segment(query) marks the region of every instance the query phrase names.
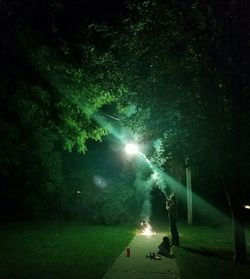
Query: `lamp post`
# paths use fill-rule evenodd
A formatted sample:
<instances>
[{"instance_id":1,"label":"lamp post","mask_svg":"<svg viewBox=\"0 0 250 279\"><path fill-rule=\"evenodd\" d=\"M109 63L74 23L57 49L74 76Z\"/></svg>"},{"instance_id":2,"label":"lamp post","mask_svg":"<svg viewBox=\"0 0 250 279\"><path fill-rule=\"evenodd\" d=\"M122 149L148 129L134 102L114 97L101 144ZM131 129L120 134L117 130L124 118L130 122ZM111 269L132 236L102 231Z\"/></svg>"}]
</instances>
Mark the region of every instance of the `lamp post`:
<instances>
[{"instance_id":1,"label":"lamp post","mask_svg":"<svg viewBox=\"0 0 250 279\"><path fill-rule=\"evenodd\" d=\"M191 158L187 157L185 162L186 170L186 177L187 195L187 218L188 224L192 224L193 222L193 218L192 201L192 192L191 175L190 159Z\"/></svg>"}]
</instances>

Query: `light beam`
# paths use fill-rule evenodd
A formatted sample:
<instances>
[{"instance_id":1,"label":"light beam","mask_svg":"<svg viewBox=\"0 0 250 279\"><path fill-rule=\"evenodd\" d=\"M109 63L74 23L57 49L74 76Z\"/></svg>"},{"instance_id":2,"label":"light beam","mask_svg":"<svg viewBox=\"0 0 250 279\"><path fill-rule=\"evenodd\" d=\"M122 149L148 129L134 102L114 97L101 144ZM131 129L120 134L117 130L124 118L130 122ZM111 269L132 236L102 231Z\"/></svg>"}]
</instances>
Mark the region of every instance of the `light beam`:
<instances>
[{"instance_id":1,"label":"light beam","mask_svg":"<svg viewBox=\"0 0 250 279\"><path fill-rule=\"evenodd\" d=\"M137 145L133 143L130 143L126 144L125 148L125 152L131 155L134 155L140 153L139 149Z\"/></svg>"}]
</instances>

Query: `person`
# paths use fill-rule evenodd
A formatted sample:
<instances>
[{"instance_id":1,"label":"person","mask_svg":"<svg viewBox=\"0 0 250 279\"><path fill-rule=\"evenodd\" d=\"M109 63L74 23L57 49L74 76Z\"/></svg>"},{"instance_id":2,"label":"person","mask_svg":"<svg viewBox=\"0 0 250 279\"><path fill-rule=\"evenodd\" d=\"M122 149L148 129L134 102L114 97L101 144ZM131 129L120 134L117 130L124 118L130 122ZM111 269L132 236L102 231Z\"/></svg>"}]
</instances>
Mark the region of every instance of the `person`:
<instances>
[{"instance_id":1,"label":"person","mask_svg":"<svg viewBox=\"0 0 250 279\"><path fill-rule=\"evenodd\" d=\"M158 247L159 249L158 254L168 257L170 256L170 249L171 251L170 242L168 236L164 236L162 241L161 243Z\"/></svg>"},{"instance_id":2,"label":"person","mask_svg":"<svg viewBox=\"0 0 250 279\"><path fill-rule=\"evenodd\" d=\"M179 236L176 224L176 198L174 193L173 193L167 198L166 203L166 209L168 210L169 224L171 232L171 237L172 237L171 241L171 245L174 246L179 246Z\"/></svg>"}]
</instances>

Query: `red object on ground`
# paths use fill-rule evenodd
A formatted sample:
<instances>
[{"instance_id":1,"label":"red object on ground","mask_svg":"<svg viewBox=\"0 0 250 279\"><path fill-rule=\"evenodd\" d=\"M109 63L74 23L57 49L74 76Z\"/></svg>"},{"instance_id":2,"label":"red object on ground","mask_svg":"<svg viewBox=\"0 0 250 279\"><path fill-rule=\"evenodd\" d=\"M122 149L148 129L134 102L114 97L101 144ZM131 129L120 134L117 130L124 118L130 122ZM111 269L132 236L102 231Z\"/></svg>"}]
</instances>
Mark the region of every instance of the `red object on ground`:
<instances>
[{"instance_id":1,"label":"red object on ground","mask_svg":"<svg viewBox=\"0 0 250 279\"><path fill-rule=\"evenodd\" d=\"M130 248L127 248L127 251L126 256L129 257L130 257Z\"/></svg>"}]
</instances>

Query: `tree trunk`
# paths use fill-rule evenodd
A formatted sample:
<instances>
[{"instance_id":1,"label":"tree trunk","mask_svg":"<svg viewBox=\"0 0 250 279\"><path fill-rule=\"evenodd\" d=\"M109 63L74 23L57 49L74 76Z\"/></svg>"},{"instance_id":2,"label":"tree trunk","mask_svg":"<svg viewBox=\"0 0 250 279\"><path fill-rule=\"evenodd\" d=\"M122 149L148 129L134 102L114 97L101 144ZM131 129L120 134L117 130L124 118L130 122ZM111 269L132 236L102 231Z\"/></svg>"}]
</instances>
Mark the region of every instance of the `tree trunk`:
<instances>
[{"instance_id":1,"label":"tree trunk","mask_svg":"<svg viewBox=\"0 0 250 279\"><path fill-rule=\"evenodd\" d=\"M232 206L231 210L232 214L233 231L234 241L234 261L241 263L245 263L248 261L247 260L246 239L245 234L244 220L243 207L240 207L240 204L237 208Z\"/></svg>"},{"instance_id":2,"label":"tree trunk","mask_svg":"<svg viewBox=\"0 0 250 279\"><path fill-rule=\"evenodd\" d=\"M236 187L232 187L238 184L233 184L231 179L231 186L230 183L227 179L229 178L229 173L228 173L226 178L223 174L221 178L224 189L226 194L229 207L230 207L232 219L233 232L234 248L234 255L233 257L234 261L241 263L246 263L247 261L246 236L245 238L244 214L244 210L243 205L241 201L241 196L239 191L238 193ZM225 174L228 172L226 171L223 173ZM234 183L236 183L235 179L234 181L233 179Z\"/></svg>"},{"instance_id":3,"label":"tree trunk","mask_svg":"<svg viewBox=\"0 0 250 279\"><path fill-rule=\"evenodd\" d=\"M242 191L246 183L244 176L242 174L242 169L244 166L242 163L243 159L244 147L242 140L244 133L244 126L242 122L242 88L241 83L237 80L237 76L233 77L232 78L233 89L232 96L232 132L230 148L231 150L231 158L228 159L230 165L229 168L230 172L229 179L231 175L231 178L229 183L230 191L229 193L231 202L231 209L233 226L234 246L234 260L237 262L243 263L247 262L247 257L246 242L244 222L244 209L243 204Z\"/></svg>"}]
</instances>

